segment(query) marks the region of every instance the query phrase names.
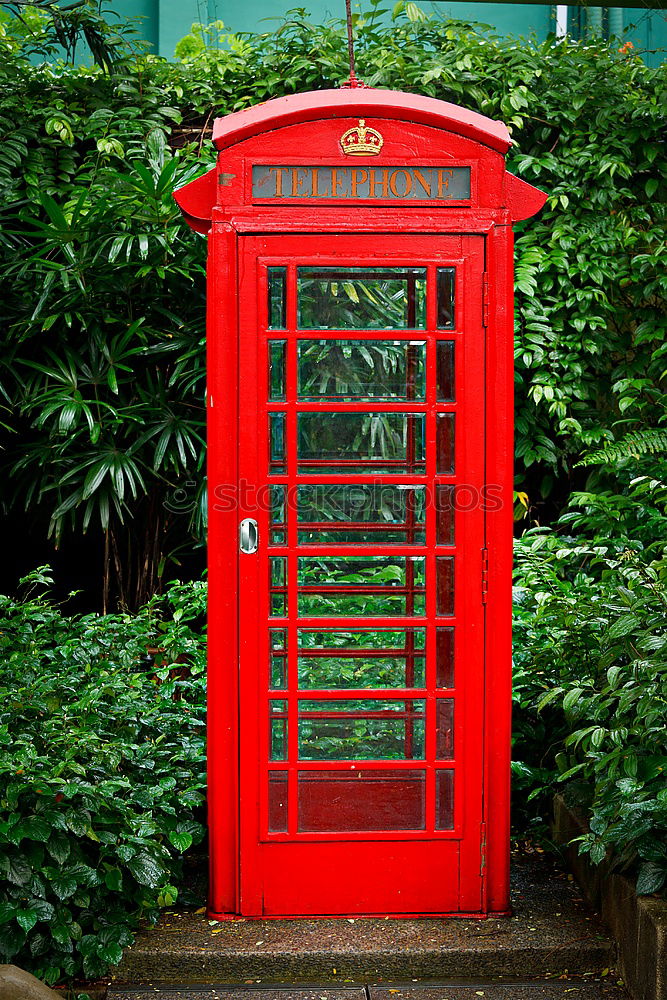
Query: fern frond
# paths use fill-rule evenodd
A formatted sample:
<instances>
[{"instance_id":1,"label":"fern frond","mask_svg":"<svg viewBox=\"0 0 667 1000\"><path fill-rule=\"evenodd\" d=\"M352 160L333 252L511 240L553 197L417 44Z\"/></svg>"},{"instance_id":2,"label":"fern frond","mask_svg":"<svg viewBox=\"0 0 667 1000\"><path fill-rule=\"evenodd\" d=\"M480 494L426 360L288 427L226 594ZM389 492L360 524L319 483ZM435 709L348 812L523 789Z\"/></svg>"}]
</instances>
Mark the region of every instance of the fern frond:
<instances>
[{"instance_id":1,"label":"fern frond","mask_svg":"<svg viewBox=\"0 0 667 1000\"><path fill-rule=\"evenodd\" d=\"M667 455L667 428L647 428L631 432L617 441L606 444L603 448L590 452L579 461L576 465L615 464L627 458L639 458L646 455L653 454Z\"/></svg>"}]
</instances>

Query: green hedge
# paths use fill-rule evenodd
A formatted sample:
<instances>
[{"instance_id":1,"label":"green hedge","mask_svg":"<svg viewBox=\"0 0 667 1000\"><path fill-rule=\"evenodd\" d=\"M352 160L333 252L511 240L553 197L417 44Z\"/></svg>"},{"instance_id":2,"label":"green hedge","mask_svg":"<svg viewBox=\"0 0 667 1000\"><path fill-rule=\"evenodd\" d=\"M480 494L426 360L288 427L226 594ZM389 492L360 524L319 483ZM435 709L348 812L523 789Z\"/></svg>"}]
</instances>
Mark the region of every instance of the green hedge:
<instances>
[{"instance_id":1,"label":"green hedge","mask_svg":"<svg viewBox=\"0 0 667 1000\"><path fill-rule=\"evenodd\" d=\"M579 849L597 863L608 856L614 868L638 874L638 893L657 893L667 884L667 558L667 466L655 462L650 475L632 475L629 468L620 474L621 489L576 495L557 532L533 528L517 545L514 639L515 658L514 775L517 825L523 832L550 817L551 796L559 787L590 815L590 833L580 839Z\"/></svg>"},{"instance_id":2,"label":"green hedge","mask_svg":"<svg viewBox=\"0 0 667 1000\"><path fill-rule=\"evenodd\" d=\"M46 599L34 596L20 602L0 596L0 960L25 967L50 983L75 977L95 979L120 960L122 948L130 943L140 918L151 919L177 899L182 853L201 841L205 782L204 691L204 640L198 627L205 609L205 585L172 588L164 600L154 602L136 615L68 617ZM24 581L29 587L45 581L43 570Z\"/></svg>"}]
</instances>

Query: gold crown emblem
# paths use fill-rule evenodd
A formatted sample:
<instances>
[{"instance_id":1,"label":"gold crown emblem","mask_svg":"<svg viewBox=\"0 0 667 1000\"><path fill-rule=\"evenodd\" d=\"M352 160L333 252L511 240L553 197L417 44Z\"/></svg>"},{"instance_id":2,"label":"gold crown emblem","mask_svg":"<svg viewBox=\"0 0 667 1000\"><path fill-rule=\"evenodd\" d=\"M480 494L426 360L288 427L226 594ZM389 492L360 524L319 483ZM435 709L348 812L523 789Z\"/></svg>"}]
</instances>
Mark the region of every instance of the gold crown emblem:
<instances>
[{"instance_id":1,"label":"gold crown emblem","mask_svg":"<svg viewBox=\"0 0 667 1000\"><path fill-rule=\"evenodd\" d=\"M374 129L366 126L364 119L360 119L358 125L349 129L341 136L340 144L344 154L362 156L379 154L384 143L382 135Z\"/></svg>"}]
</instances>

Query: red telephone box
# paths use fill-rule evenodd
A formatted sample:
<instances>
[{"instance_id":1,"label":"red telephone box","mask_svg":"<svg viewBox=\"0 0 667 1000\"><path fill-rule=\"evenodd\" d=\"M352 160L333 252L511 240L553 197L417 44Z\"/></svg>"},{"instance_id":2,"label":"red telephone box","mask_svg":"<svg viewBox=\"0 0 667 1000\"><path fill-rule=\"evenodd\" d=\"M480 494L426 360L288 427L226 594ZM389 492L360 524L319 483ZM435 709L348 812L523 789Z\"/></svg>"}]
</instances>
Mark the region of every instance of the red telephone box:
<instances>
[{"instance_id":1,"label":"red telephone box","mask_svg":"<svg viewBox=\"0 0 667 1000\"><path fill-rule=\"evenodd\" d=\"M212 137L219 152L217 167L175 194L190 226L209 235L208 293L209 659L209 809L211 864L210 915L489 914L508 910L512 507L512 223L538 212L547 196L504 170L510 135L503 124L436 99L358 87L289 96L216 120Z\"/></svg>"}]
</instances>

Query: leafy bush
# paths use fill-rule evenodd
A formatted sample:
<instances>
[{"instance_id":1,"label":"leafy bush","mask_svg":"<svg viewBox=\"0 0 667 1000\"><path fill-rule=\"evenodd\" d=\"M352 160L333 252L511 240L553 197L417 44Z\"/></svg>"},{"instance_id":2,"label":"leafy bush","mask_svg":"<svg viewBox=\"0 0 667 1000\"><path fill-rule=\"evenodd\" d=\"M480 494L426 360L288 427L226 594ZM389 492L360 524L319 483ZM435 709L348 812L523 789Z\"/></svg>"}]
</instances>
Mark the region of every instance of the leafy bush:
<instances>
[{"instance_id":1,"label":"leafy bush","mask_svg":"<svg viewBox=\"0 0 667 1000\"><path fill-rule=\"evenodd\" d=\"M160 908L176 901L182 854L204 837L201 810L204 794L204 646L197 626L205 607L205 585L174 586L163 601L151 603L134 617L89 615L70 619L42 596L20 602L0 596L0 796L3 815L0 830L0 960L15 962L51 983L63 977L97 977L119 960L140 918L154 919ZM43 572L35 574L25 583L49 582Z\"/></svg>"},{"instance_id":2,"label":"leafy bush","mask_svg":"<svg viewBox=\"0 0 667 1000\"><path fill-rule=\"evenodd\" d=\"M578 848L597 863L609 855L616 867L638 869L638 893L659 891L667 882L667 551L667 484L651 475L634 478L623 493L578 494L561 523L577 533L565 538L546 532L528 532L518 547L518 604L516 618L518 759L515 772L534 799L553 789L556 782L565 783L572 800L586 806L590 815L590 833L583 837Z\"/></svg>"}]
</instances>

